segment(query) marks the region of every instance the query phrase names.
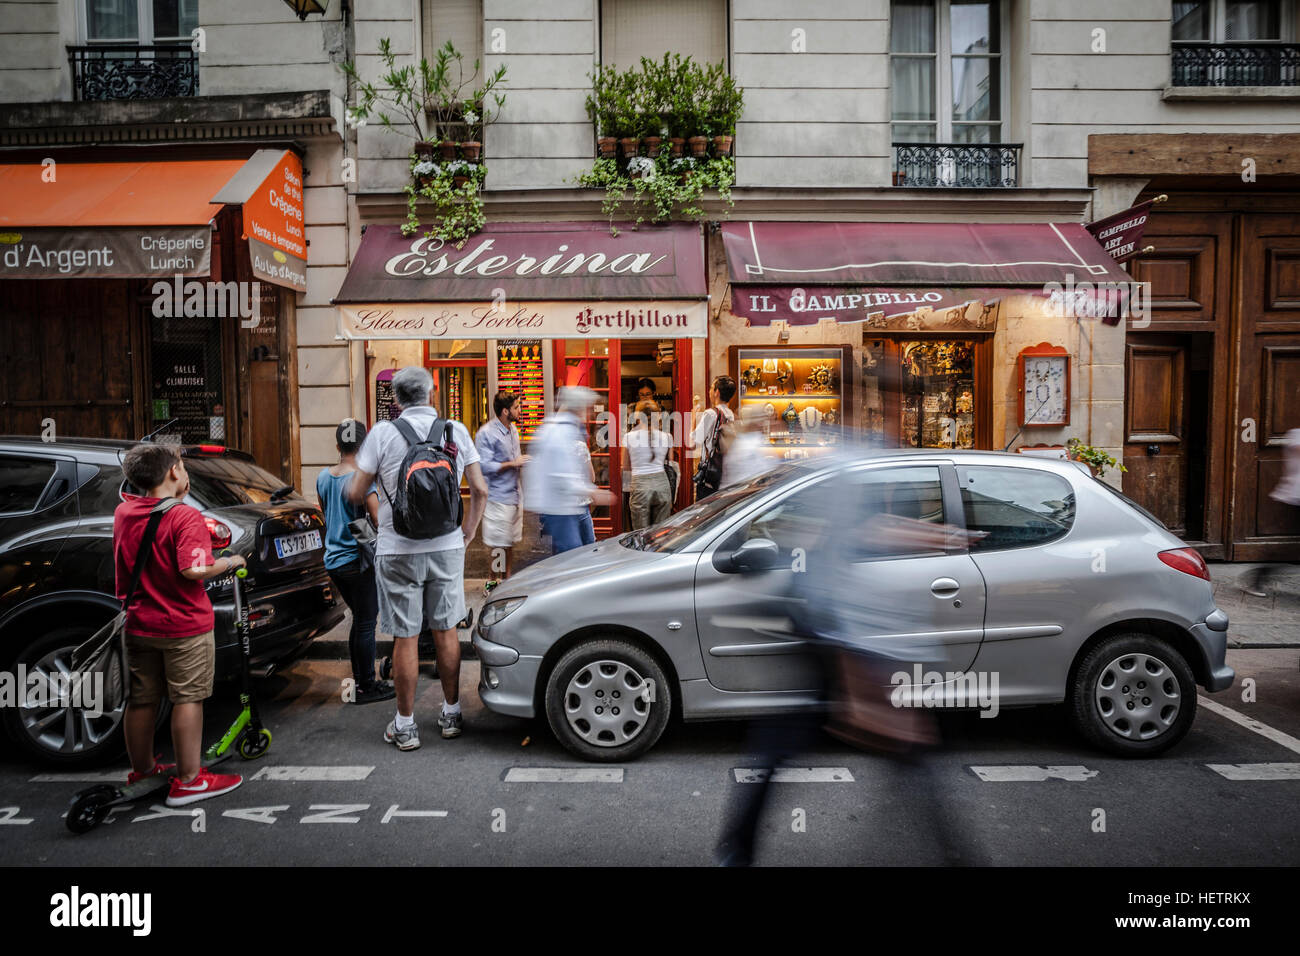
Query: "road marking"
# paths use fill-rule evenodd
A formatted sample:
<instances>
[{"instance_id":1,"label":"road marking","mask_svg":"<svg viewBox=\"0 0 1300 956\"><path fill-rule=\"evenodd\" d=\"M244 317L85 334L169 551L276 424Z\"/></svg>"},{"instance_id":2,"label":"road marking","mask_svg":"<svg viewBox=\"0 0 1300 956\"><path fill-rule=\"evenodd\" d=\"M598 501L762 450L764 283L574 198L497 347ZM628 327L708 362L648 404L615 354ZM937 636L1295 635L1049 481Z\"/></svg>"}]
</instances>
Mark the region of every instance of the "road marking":
<instances>
[{"instance_id":1,"label":"road marking","mask_svg":"<svg viewBox=\"0 0 1300 956\"><path fill-rule=\"evenodd\" d=\"M854 777L848 768L842 767L777 767L774 772L771 768L733 768L736 783L762 783L770 774L772 783L819 783L854 782Z\"/></svg>"},{"instance_id":2,"label":"road marking","mask_svg":"<svg viewBox=\"0 0 1300 956\"><path fill-rule=\"evenodd\" d=\"M369 809L369 805L343 804L314 804L309 806L309 810L322 811L314 814L305 815L298 822L302 824L323 824L344 823L357 824L360 820L360 816L349 816L344 814L355 814Z\"/></svg>"},{"instance_id":3,"label":"road marking","mask_svg":"<svg viewBox=\"0 0 1300 956\"><path fill-rule=\"evenodd\" d=\"M270 806L223 810L222 816L262 824L274 824L278 818L275 814L289 810L289 805Z\"/></svg>"},{"instance_id":4,"label":"road marking","mask_svg":"<svg viewBox=\"0 0 1300 956\"><path fill-rule=\"evenodd\" d=\"M1208 768L1229 780L1240 781L1257 781L1300 780L1300 763L1263 763L1259 764L1208 764Z\"/></svg>"},{"instance_id":5,"label":"road marking","mask_svg":"<svg viewBox=\"0 0 1300 956\"><path fill-rule=\"evenodd\" d=\"M30 778L29 782L36 783L115 783L121 785L126 785L127 770L53 774L41 774Z\"/></svg>"},{"instance_id":6,"label":"road marking","mask_svg":"<svg viewBox=\"0 0 1300 956\"><path fill-rule=\"evenodd\" d=\"M371 766L268 766L262 768L249 779L253 780L328 781L354 781L365 780L375 768Z\"/></svg>"},{"instance_id":7,"label":"road marking","mask_svg":"<svg viewBox=\"0 0 1300 956\"><path fill-rule=\"evenodd\" d=\"M392 805L384 815L381 822L384 824L390 823L395 817L427 817L444 818L448 816L448 812L440 810L426 811L419 810L405 811L399 809L399 805Z\"/></svg>"},{"instance_id":8,"label":"road marking","mask_svg":"<svg viewBox=\"0 0 1300 956\"><path fill-rule=\"evenodd\" d=\"M969 767L983 782L1040 782L1053 779L1075 782L1085 781L1096 776L1099 772L1082 766L1052 766L1042 767L1034 765L1005 765L1001 766L973 766Z\"/></svg>"},{"instance_id":9,"label":"road marking","mask_svg":"<svg viewBox=\"0 0 1300 956\"><path fill-rule=\"evenodd\" d=\"M623 783L625 771L621 768L557 768L535 767L512 767L506 773L502 781L509 783Z\"/></svg>"},{"instance_id":10,"label":"road marking","mask_svg":"<svg viewBox=\"0 0 1300 956\"><path fill-rule=\"evenodd\" d=\"M1203 707L1268 739L1300 755L1300 740L1281 731L1275 729L1203 696L1198 696L1198 703Z\"/></svg>"}]
</instances>

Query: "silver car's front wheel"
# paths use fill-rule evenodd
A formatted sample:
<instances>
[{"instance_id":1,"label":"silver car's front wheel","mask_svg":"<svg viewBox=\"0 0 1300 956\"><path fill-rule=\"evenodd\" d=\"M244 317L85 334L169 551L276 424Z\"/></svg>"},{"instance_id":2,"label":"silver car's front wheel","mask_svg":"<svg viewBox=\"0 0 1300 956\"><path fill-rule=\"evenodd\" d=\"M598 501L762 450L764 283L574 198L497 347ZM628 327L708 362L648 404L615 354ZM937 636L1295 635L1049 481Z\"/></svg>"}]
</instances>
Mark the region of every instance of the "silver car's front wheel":
<instances>
[{"instance_id":1,"label":"silver car's front wheel","mask_svg":"<svg viewBox=\"0 0 1300 956\"><path fill-rule=\"evenodd\" d=\"M1130 740L1150 740L1166 732L1176 724L1182 701L1177 679L1168 665L1157 656L1143 653L1131 653L1116 658L1101 668L1095 687L1095 701L1100 717L1110 730L1122 738Z\"/></svg>"},{"instance_id":2,"label":"silver car's front wheel","mask_svg":"<svg viewBox=\"0 0 1300 956\"><path fill-rule=\"evenodd\" d=\"M1074 721L1084 735L1101 748L1126 756L1151 756L1172 746L1187 733L1196 712L1196 687L1194 677L1183 656L1164 639L1145 634L1132 633L1110 636L1091 648L1076 668L1071 697Z\"/></svg>"},{"instance_id":3,"label":"silver car's front wheel","mask_svg":"<svg viewBox=\"0 0 1300 956\"><path fill-rule=\"evenodd\" d=\"M651 748L662 733L672 709L672 690L658 661L643 648L626 640L597 639L582 642L565 653L551 670L546 683L545 706L552 732L567 749L586 759L605 762L625 761Z\"/></svg>"}]
</instances>

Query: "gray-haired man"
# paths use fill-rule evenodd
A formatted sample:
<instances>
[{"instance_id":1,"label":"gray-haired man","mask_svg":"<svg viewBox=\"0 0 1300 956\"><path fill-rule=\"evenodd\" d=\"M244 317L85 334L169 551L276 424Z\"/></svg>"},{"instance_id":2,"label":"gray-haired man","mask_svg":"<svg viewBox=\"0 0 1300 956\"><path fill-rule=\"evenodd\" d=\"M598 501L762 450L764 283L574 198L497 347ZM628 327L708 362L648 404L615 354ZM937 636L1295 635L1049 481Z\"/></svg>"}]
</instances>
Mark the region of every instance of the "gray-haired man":
<instances>
[{"instance_id":1,"label":"gray-haired man","mask_svg":"<svg viewBox=\"0 0 1300 956\"><path fill-rule=\"evenodd\" d=\"M465 616L463 573L465 547L473 540L489 493L474 443L463 423L451 421L451 439L456 446L456 480L467 476L471 500L461 527L443 536L426 540L408 538L395 532L391 501L396 497L402 462L410 446L393 422L378 422L367 436L355 459L357 469L349 494L358 503L377 478L380 489L375 571L379 602L379 630L394 636L393 675L398 704L396 717L387 727L383 739L403 750L415 750L420 744L413 711L418 672L418 635L425 617L434 633L438 671L445 697L439 722L443 738L457 737L463 729L459 696L460 646L456 626ZM434 383L426 368L411 366L395 372L392 382L395 403L402 409L400 420L409 424L418 437L440 441L444 427L428 400ZM439 434L432 433L436 421Z\"/></svg>"}]
</instances>

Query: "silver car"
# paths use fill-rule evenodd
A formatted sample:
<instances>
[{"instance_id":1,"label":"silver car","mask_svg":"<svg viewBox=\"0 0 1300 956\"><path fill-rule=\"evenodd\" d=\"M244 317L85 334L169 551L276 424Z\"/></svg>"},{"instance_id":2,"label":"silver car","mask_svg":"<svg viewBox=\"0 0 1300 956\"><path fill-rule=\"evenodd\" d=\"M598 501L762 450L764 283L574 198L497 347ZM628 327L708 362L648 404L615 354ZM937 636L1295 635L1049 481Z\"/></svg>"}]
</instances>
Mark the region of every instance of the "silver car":
<instances>
[{"instance_id":1,"label":"silver car","mask_svg":"<svg viewBox=\"0 0 1300 956\"><path fill-rule=\"evenodd\" d=\"M752 481L724 489L656 526L548 558L505 581L484 607L472 637L481 663L480 695L490 710L527 719L543 711L557 739L570 751L591 761L626 761L653 747L673 714L686 721L757 716L817 706L815 665L790 618L790 597L799 584L798 515L823 481L847 482L848 495L871 491L899 516L953 529L947 545L850 561L839 576L864 605L889 610L855 636L865 645L915 642L919 660L941 647L950 681L963 675L995 675L999 707L1067 703L1077 727L1090 742L1117 755L1151 756L1175 744L1187 733L1196 712L1197 684L1214 693L1231 687L1235 672L1225 664L1228 616L1216 607L1205 561L1154 517L1072 462L989 452L914 451L855 455L826 464L785 464Z\"/></svg>"}]
</instances>

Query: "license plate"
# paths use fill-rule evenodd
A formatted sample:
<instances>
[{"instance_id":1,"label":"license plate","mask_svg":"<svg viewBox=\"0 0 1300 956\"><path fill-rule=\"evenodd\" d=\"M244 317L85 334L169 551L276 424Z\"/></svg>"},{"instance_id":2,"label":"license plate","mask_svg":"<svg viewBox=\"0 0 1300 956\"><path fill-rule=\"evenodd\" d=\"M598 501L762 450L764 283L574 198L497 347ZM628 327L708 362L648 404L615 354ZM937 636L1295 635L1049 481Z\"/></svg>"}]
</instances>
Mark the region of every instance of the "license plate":
<instances>
[{"instance_id":1,"label":"license plate","mask_svg":"<svg viewBox=\"0 0 1300 956\"><path fill-rule=\"evenodd\" d=\"M282 559L322 548L322 540L318 529L297 534L274 538L274 546L278 557Z\"/></svg>"}]
</instances>

